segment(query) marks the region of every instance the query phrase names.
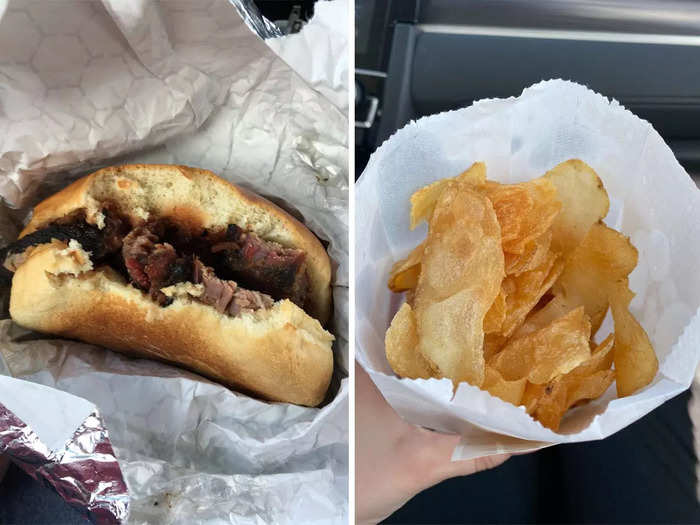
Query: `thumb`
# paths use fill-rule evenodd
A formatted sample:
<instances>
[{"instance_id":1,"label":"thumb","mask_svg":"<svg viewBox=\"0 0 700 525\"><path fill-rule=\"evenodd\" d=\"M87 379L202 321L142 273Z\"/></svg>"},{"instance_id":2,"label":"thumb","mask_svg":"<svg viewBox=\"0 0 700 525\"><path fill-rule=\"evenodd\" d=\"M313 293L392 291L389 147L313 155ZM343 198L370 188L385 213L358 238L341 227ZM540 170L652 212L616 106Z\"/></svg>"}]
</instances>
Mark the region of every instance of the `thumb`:
<instances>
[{"instance_id":1,"label":"thumb","mask_svg":"<svg viewBox=\"0 0 700 525\"><path fill-rule=\"evenodd\" d=\"M439 459L436 463L436 475L439 480L442 480L458 476L463 476L490 469L499 466L509 458L511 454L495 454L471 459L452 461L452 454L462 438L458 435L450 435L431 432L432 436L431 439L436 455Z\"/></svg>"}]
</instances>

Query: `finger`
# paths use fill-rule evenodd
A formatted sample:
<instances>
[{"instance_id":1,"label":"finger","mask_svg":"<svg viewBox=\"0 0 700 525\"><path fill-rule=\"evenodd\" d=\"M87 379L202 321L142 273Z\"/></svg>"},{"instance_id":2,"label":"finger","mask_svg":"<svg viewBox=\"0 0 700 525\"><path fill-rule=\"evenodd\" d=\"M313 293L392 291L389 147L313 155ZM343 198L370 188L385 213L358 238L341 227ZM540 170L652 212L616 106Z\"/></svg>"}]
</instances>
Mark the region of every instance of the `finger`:
<instances>
[{"instance_id":1,"label":"finger","mask_svg":"<svg viewBox=\"0 0 700 525\"><path fill-rule=\"evenodd\" d=\"M471 474L498 466L509 458L511 454L495 454L467 460L452 461L452 456L455 449L461 440L461 436L454 434L445 434L423 430L423 438L425 442L422 446L433 451L434 455L435 475L436 482L453 477Z\"/></svg>"}]
</instances>

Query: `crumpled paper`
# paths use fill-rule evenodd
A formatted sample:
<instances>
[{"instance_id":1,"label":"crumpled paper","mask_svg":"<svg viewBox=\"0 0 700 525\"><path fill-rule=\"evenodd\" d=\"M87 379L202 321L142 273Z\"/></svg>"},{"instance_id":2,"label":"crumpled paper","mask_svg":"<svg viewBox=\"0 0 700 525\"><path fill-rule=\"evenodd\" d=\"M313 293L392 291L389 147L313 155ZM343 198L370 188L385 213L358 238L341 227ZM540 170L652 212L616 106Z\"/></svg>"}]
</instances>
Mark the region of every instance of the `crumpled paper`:
<instances>
[{"instance_id":1,"label":"crumpled paper","mask_svg":"<svg viewBox=\"0 0 700 525\"><path fill-rule=\"evenodd\" d=\"M129 162L179 163L204 168L267 196L301 217L327 243L334 270L333 286L336 369L328 404L316 409L257 401L182 370L152 361L133 359L92 346L26 332L8 320L0 322L0 373L17 379L0 376L0 404L21 423L0 426L0 452L8 452L24 469L58 488L76 488L67 499L97 522L114 522L128 514L129 523L261 523L334 523L347 521L348 451L348 361L347 116L290 70L246 25L237 11L246 10L246 3L211 0L203 2L79 2L40 2L12 0L0 21L0 196L9 207L0 207L0 238L11 240L33 204L79 176L101 166ZM95 491L74 474L56 478L51 468L77 444L84 446L79 467L99 483ZM121 472L105 479L99 461L109 463L108 443L113 449ZM98 438L84 442L81 424L105 421ZM25 393L39 386L48 394L24 406ZM12 437L35 435L33 448ZM17 461L41 448L32 462ZM59 413L71 414L71 419L50 417ZM119 493L120 478L129 488Z\"/></svg>"},{"instance_id":2,"label":"crumpled paper","mask_svg":"<svg viewBox=\"0 0 700 525\"><path fill-rule=\"evenodd\" d=\"M700 256L700 192L653 127L618 104L573 82L551 80L529 87L517 98L480 100L470 107L423 118L402 128L374 153L356 188L356 291L356 356L389 402L407 421L442 431L460 434L464 437L452 456L455 460L513 451L529 451L553 444L602 439L620 430L689 387L700 358L700 280L696 263ZM384 355L384 332L404 298L390 292L385 284L390 267L426 236L427 226L409 231L409 196L417 189L440 178L457 175L475 161L486 161L488 178L508 183L533 179L568 158L580 158L592 166L601 177L612 200L608 221L628 236L639 251L639 264L630 277L630 287L636 294L630 308L647 332L659 356L660 368L654 382L633 396L616 400L614 385L599 399L567 413L557 434L537 423L523 410L463 382L454 394L448 379L400 379L393 374Z\"/></svg>"},{"instance_id":3,"label":"crumpled paper","mask_svg":"<svg viewBox=\"0 0 700 525\"><path fill-rule=\"evenodd\" d=\"M298 33L266 39L267 45L289 64L304 80L334 103L340 109L347 110L348 105L349 75L349 42L346 37L349 10L347 0L339 0L325 1L321 0L315 3L313 18ZM314 61L308 61L309 55L314 55Z\"/></svg>"}]
</instances>

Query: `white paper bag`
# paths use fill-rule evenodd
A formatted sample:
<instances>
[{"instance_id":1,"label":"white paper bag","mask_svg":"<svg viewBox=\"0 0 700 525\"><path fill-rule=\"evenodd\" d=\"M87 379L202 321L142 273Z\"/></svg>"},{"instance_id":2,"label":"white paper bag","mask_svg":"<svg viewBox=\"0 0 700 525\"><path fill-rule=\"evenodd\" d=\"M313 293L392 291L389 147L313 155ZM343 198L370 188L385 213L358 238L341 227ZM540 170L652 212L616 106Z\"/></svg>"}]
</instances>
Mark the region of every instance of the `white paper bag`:
<instances>
[{"instance_id":1,"label":"white paper bag","mask_svg":"<svg viewBox=\"0 0 700 525\"><path fill-rule=\"evenodd\" d=\"M482 100L467 108L423 118L404 127L384 143L371 158L356 188L356 318L356 355L388 401L407 421L437 430L463 434L463 440L452 458L463 459L504 452L536 449L551 444L603 439L633 422L689 387L700 357L700 276L696 270L700 255L700 193L654 128L618 104L576 83L554 80L533 85L516 98ZM427 235L426 226L409 231L409 197L415 190L440 178L456 176L477 160L486 162L488 178L507 183L530 180L569 158L581 158L598 172L613 202L608 220L630 238L639 252L639 264L630 277L630 286L636 294L630 308L647 332L660 360L659 372L651 384L633 396L616 400L614 385L600 398L567 413L557 434L532 419L523 408L514 406L463 382L453 397L452 382L447 379L400 379L394 375L384 355L384 333L403 298L389 291L386 284L389 268Z\"/></svg>"}]
</instances>

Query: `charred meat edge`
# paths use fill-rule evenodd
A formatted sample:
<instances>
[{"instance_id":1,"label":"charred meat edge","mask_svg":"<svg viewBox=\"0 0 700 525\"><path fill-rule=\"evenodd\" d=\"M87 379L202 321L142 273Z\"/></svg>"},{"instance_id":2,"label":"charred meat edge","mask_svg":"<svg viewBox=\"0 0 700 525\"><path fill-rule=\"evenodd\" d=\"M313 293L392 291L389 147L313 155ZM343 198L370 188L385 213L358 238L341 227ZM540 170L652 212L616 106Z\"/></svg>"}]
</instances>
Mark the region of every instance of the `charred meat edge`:
<instances>
[{"instance_id":1,"label":"charred meat edge","mask_svg":"<svg viewBox=\"0 0 700 525\"><path fill-rule=\"evenodd\" d=\"M234 224L229 225L225 232L203 231L201 235L192 236L167 220L154 221L131 229L128 220L121 217L110 206L104 209L105 226L102 230L86 222L84 210L79 210L47 225L0 250L0 257L3 263L0 277L9 282L16 267L22 263L31 247L48 243L54 239L67 242L74 238L92 256L93 262L110 264L137 287L145 291L160 305L166 306L172 302L160 289L182 282L190 282L203 285L204 293L197 300L214 307L220 312L233 316L271 306L275 300L288 298L303 308L310 290L304 251L286 248L274 242L264 240ZM229 279L220 278L215 274L219 271Z\"/></svg>"}]
</instances>

